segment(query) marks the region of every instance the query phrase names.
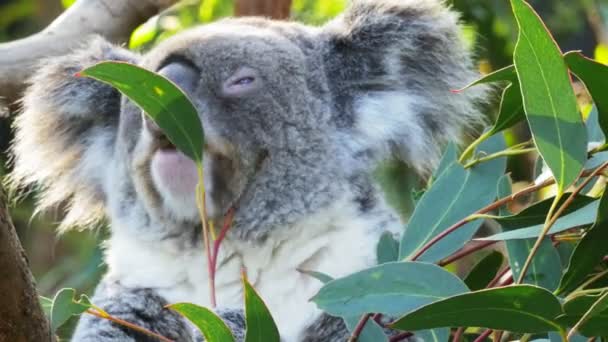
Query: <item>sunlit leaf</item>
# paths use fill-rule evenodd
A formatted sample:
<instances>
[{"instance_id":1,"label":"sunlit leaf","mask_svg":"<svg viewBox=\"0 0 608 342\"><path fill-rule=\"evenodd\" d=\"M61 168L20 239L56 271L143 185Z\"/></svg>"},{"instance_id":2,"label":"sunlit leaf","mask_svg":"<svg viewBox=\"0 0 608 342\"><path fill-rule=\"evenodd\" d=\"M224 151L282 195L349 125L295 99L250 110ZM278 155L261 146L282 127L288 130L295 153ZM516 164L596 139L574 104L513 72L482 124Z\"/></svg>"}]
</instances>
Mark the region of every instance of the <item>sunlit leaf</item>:
<instances>
[{"instance_id":1,"label":"sunlit leaf","mask_svg":"<svg viewBox=\"0 0 608 342\"><path fill-rule=\"evenodd\" d=\"M222 319L219 317L212 311L206 308L190 303L178 303L167 306L169 308L176 311L180 314L185 317L199 329L205 337L205 340L209 342L231 342L235 341L233 336L230 330Z\"/></svg>"},{"instance_id":2,"label":"sunlit leaf","mask_svg":"<svg viewBox=\"0 0 608 342\"><path fill-rule=\"evenodd\" d=\"M366 313L382 313L390 315L399 315L431 302L468 291L463 282L451 273L433 264L413 262L394 262L379 265L327 283L311 300L320 308L330 314L338 316L360 316Z\"/></svg>"},{"instance_id":3,"label":"sunlit leaf","mask_svg":"<svg viewBox=\"0 0 608 342\"><path fill-rule=\"evenodd\" d=\"M532 135L538 150L555 177L559 192L563 192L578 176L582 169L587 156L587 143L586 130L577 106L576 100L562 54L541 20L531 7L524 0L510 0L519 28L519 34L514 53L514 62L520 85L524 107Z\"/></svg>"},{"instance_id":4,"label":"sunlit leaf","mask_svg":"<svg viewBox=\"0 0 608 342\"><path fill-rule=\"evenodd\" d=\"M556 317L562 313L561 306L557 298L547 290L538 287L527 285L519 285L506 287L489 289L458 295L427 305L405 315L390 326L394 328L406 331L444 327L479 327L523 333L537 333L558 330L562 327L555 321Z\"/></svg>"},{"instance_id":5,"label":"sunlit leaf","mask_svg":"<svg viewBox=\"0 0 608 342\"><path fill-rule=\"evenodd\" d=\"M124 94L140 107L163 131L171 142L182 152L197 162L202 162L203 141L204 137L201 123L197 111L183 92L169 80L162 76L150 71L129 63L112 61L100 63L81 71L81 75L93 78L113 86Z\"/></svg>"}]
</instances>

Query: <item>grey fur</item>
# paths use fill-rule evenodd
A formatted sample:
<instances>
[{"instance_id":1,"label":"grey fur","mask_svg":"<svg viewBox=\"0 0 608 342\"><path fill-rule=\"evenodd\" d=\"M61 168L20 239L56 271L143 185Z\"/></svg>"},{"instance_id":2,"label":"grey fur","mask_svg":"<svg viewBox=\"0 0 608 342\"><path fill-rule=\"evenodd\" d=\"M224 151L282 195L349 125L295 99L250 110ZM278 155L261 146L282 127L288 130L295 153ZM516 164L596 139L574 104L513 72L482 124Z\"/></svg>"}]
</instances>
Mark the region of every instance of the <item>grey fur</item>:
<instances>
[{"instance_id":1,"label":"grey fur","mask_svg":"<svg viewBox=\"0 0 608 342\"><path fill-rule=\"evenodd\" d=\"M463 133L484 120L475 106L484 99L483 87L459 95L451 93L477 77L469 54L460 38L457 16L438 0L356 0L341 16L318 28L258 18L228 19L178 34L141 57L96 38L73 54L43 62L23 100L23 112L15 119L16 137L13 145L14 171L11 178L14 188L38 183L41 187L39 206L43 209L67 202L69 211L61 226L86 225L107 216L115 229L128 229L141 240L174 244L178 250L200 249L200 227L196 214L185 218L166 206L151 179L150 160L159 143L137 107L108 86L89 79L73 77L74 72L105 59L126 60L156 71L171 63L182 63L174 77L189 80L183 87L198 109L206 131L205 172L210 187L208 200L217 208L210 214L217 219L231 206L237 207L234 225L227 239L258 244L288 240L293 232L288 228L329 206L343 194L351 191L362 216L377 217L376 222L398 223L396 215L382 204L378 188L373 184L372 173L376 162L396 156L424 174L435 166L440 148L448 141L460 141ZM180 341L195 339L181 319L160 309L166 302L151 289L128 288L106 278L92 300L110 312L134 320L155 331ZM140 340L109 322L84 316L77 331L75 341ZM305 332L304 341L342 341L347 333L340 320L323 316ZM247 94L234 97L222 90L227 79L244 67L254 70L259 87ZM244 329L242 313L230 311L224 316L240 339ZM370 229L370 244L382 232L384 224ZM198 84L183 74L184 70L198 70Z\"/></svg>"}]
</instances>

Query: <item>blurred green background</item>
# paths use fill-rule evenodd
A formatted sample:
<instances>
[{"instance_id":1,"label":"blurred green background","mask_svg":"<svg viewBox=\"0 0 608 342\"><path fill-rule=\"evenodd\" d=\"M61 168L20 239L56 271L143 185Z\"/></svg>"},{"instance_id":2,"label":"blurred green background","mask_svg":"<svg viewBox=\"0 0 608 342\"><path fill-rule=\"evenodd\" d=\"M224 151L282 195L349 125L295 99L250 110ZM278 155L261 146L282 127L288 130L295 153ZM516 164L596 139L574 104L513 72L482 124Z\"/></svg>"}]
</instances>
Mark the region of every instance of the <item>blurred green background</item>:
<instances>
[{"instance_id":1,"label":"blurred green background","mask_svg":"<svg viewBox=\"0 0 608 342\"><path fill-rule=\"evenodd\" d=\"M55 227L61 212L34 215L33 201L31 196L11 207L13 220L27 252L41 295L51 296L62 287L74 287L79 292L90 293L103 272L102 253L98 243L107 233L103 227L82 232L73 231L57 237ZM608 64L608 0L537 0L530 2L541 15L563 50L581 50L587 55ZM515 40L516 28L507 0L450 0L451 4L462 13L467 39L474 48L478 57L480 70L486 72L511 64L511 56ZM181 2L148 21L133 32L129 46L133 49L145 51L156 43L185 28L231 15L234 7L232 0L192 0ZM72 4L74 0L0 0L0 42L9 41L30 35L45 27L67 7ZM291 15L293 19L312 24L321 24L336 15L344 8L346 0L293 0ZM531 180L535 156L523 156L511 160L509 165L515 184L524 184ZM11 137L11 115L0 119L0 178L10 169L6 153ZM507 131L507 137L510 142L527 140L527 130L520 126ZM389 196L403 198L401 192L410 192L408 182L401 182ZM391 165L385 174L397 177L403 176L404 167ZM586 95L581 94L580 101L584 109ZM490 108L487 115L494 115L495 110Z\"/></svg>"}]
</instances>

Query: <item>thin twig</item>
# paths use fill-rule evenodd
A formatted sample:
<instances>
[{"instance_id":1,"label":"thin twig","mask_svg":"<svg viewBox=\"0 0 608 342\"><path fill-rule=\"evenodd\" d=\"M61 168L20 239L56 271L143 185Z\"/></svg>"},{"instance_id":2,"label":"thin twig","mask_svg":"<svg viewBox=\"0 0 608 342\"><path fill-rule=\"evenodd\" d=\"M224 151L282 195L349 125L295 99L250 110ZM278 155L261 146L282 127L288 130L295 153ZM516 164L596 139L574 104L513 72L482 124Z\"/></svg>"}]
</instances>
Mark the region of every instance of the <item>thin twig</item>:
<instances>
[{"instance_id":1,"label":"thin twig","mask_svg":"<svg viewBox=\"0 0 608 342\"><path fill-rule=\"evenodd\" d=\"M404 332L397 334L389 338L389 342L399 342L404 340L414 335L412 332Z\"/></svg>"},{"instance_id":2,"label":"thin twig","mask_svg":"<svg viewBox=\"0 0 608 342\"><path fill-rule=\"evenodd\" d=\"M485 331L474 340L474 342L483 342L486 338L492 334L493 330L492 329L488 329Z\"/></svg>"},{"instance_id":3,"label":"thin twig","mask_svg":"<svg viewBox=\"0 0 608 342\"><path fill-rule=\"evenodd\" d=\"M478 164L478 163L485 162L506 156L512 156L530 153L536 151L536 148L532 148L518 149L510 148L486 156L475 159L464 165L464 168L469 168Z\"/></svg>"},{"instance_id":4,"label":"thin twig","mask_svg":"<svg viewBox=\"0 0 608 342\"><path fill-rule=\"evenodd\" d=\"M546 236L552 226L565 210L574 200L577 194L581 192L593 178L602 172L608 166L608 162L605 162L591 173L570 195L564 203L556 211L553 215L553 210L559 201L560 196L556 196L553 204L547 216L549 218L531 250L518 278L517 283L518 284L522 283L526 273L545 236Z\"/></svg>"},{"instance_id":5,"label":"thin twig","mask_svg":"<svg viewBox=\"0 0 608 342\"><path fill-rule=\"evenodd\" d=\"M217 269L217 263L219 251L220 246L232 224L232 222L234 215L234 208L230 208L226 214L223 221L223 226L217 237L213 242L213 248L212 252L210 256L211 258L210 262L211 266L210 271L210 276L213 287L215 292L215 280Z\"/></svg>"},{"instance_id":6,"label":"thin twig","mask_svg":"<svg viewBox=\"0 0 608 342\"><path fill-rule=\"evenodd\" d=\"M509 266L507 266L497 274L494 278L486 287L486 288L490 288L494 287L500 283L502 278L511 270Z\"/></svg>"},{"instance_id":7,"label":"thin twig","mask_svg":"<svg viewBox=\"0 0 608 342\"><path fill-rule=\"evenodd\" d=\"M85 310L85 312L99 318L108 320L117 324L139 332L146 335L157 338L161 341L166 342L174 342L174 341L154 332L134 324L112 316L111 315L103 314L91 309Z\"/></svg>"},{"instance_id":8,"label":"thin twig","mask_svg":"<svg viewBox=\"0 0 608 342\"><path fill-rule=\"evenodd\" d=\"M453 338L453 342L460 342L465 331L465 327L461 327L457 328L454 334Z\"/></svg>"},{"instance_id":9,"label":"thin twig","mask_svg":"<svg viewBox=\"0 0 608 342\"><path fill-rule=\"evenodd\" d=\"M199 181L196 188L196 194L197 206L202 226L204 247L207 260L207 269L209 277L209 287L211 307L215 308L217 304L216 301L216 297L215 284L213 276L214 272L212 265L213 258L210 246L210 242L208 220L206 209L206 204L204 180L202 165L198 165L197 169Z\"/></svg>"},{"instance_id":10,"label":"thin twig","mask_svg":"<svg viewBox=\"0 0 608 342\"><path fill-rule=\"evenodd\" d=\"M466 246L457 252L446 258L437 263L438 265L443 267L444 266L450 264L467 256L473 253L495 244L499 241L473 241L471 246L468 247Z\"/></svg>"},{"instance_id":11,"label":"thin twig","mask_svg":"<svg viewBox=\"0 0 608 342\"><path fill-rule=\"evenodd\" d=\"M348 340L348 342L356 342L361 333L362 332L365 325L372 315L373 314L369 313L364 315L363 315L361 319L357 324L352 334Z\"/></svg>"}]
</instances>

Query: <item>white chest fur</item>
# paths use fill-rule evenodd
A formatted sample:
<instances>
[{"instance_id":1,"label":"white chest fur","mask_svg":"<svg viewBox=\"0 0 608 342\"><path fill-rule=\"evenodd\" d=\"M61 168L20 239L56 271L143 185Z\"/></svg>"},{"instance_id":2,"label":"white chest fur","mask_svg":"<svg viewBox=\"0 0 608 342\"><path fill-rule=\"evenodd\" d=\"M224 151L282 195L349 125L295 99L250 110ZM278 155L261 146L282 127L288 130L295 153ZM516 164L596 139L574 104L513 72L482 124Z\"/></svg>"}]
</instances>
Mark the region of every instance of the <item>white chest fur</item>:
<instances>
[{"instance_id":1,"label":"white chest fur","mask_svg":"<svg viewBox=\"0 0 608 342\"><path fill-rule=\"evenodd\" d=\"M246 270L249 280L267 303L279 328L283 341L297 341L303 330L320 315L320 311L309 300L322 285L319 281L297 271L303 269L319 271L335 277L343 276L374 264L376 260L375 249L380 233L378 217L361 215L353 202L344 200L294 226L285 229L281 237L274 236L262 245L253 245L245 242L225 241L221 248L216 282L218 306L230 308L242 308L243 304L240 276L242 267ZM106 258L109 268L108 277L119 280L123 286L154 288L171 303L180 302L190 302L209 307L209 296L206 260L202 249L180 250L163 242L142 242L118 229L114 229L114 233L107 246Z\"/></svg>"}]
</instances>

